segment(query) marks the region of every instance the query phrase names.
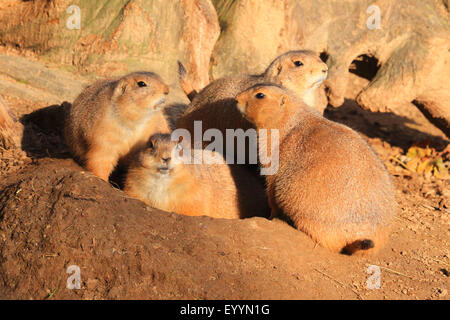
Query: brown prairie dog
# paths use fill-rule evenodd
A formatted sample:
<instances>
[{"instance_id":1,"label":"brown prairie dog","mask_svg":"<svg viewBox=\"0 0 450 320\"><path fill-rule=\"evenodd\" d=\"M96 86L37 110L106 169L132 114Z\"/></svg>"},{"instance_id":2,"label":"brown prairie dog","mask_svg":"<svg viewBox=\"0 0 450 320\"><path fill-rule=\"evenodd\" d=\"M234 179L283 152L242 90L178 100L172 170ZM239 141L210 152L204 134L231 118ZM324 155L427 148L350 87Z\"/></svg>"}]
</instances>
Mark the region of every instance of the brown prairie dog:
<instances>
[{"instance_id":1,"label":"brown prairie dog","mask_svg":"<svg viewBox=\"0 0 450 320\"><path fill-rule=\"evenodd\" d=\"M66 142L74 156L80 160L87 169L99 177L107 181L114 168L120 160L140 145L145 144L151 134L163 130L169 132L168 126L160 110L165 98L169 92L169 88L158 75L150 72L136 72L117 79L101 80L86 88L77 98L66 115L65 130L65 136Z\"/></svg>"},{"instance_id":2,"label":"brown prairie dog","mask_svg":"<svg viewBox=\"0 0 450 320\"><path fill-rule=\"evenodd\" d=\"M238 107L242 113L260 129L279 129L279 169L275 174L267 177L267 195L273 216L284 214L293 222L296 227L309 235L318 243L335 251L351 254L364 249L368 254L381 247L387 238L390 224L396 209L395 194L389 175L384 166L369 146L356 132L345 126L328 120L314 112L300 100L282 86L270 85L257 85L237 95ZM267 142L262 141L260 147L265 149Z\"/></svg>"},{"instance_id":3,"label":"brown prairie dog","mask_svg":"<svg viewBox=\"0 0 450 320\"><path fill-rule=\"evenodd\" d=\"M199 120L203 121L203 128L231 129L249 127L248 123L242 117L237 110L234 98L240 92L258 83L267 82L279 84L289 88L309 105L314 107L316 90L326 78L328 70L327 66L319 57L317 53L308 50L290 51L280 56L273 61L262 75L243 75L215 80L198 93L192 87L188 81L185 69L180 63L180 82L185 92L192 101L184 115L178 122L178 127L188 129L192 134L191 128L194 121Z\"/></svg>"},{"instance_id":4,"label":"brown prairie dog","mask_svg":"<svg viewBox=\"0 0 450 320\"><path fill-rule=\"evenodd\" d=\"M257 178L242 168L228 166L220 155L206 150L198 150L202 155L204 160L208 157L217 157L218 163L214 164L198 163L186 163L180 160L179 154L185 150L180 143L171 141L171 136L167 134L158 134L151 137L147 147L137 154L128 171L124 191L129 195L141 200L151 206L163 210L191 216L207 215L216 218L235 219L256 216L268 216L269 209L267 203L264 189Z\"/></svg>"}]
</instances>

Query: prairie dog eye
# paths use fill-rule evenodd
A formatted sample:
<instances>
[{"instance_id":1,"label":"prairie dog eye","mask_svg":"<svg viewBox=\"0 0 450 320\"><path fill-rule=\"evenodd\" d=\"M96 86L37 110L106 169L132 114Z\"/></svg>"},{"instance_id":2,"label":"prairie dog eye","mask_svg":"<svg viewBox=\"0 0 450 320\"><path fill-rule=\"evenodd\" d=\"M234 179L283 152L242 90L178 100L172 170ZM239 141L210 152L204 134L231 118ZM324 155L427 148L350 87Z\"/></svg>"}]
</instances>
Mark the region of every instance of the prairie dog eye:
<instances>
[{"instance_id":1,"label":"prairie dog eye","mask_svg":"<svg viewBox=\"0 0 450 320\"><path fill-rule=\"evenodd\" d=\"M147 85L145 82L141 81L140 81L137 83L139 87L146 87Z\"/></svg>"},{"instance_id":2,"label":"prairie dog eye","mask_svg":"<svg viewBox=\"0 0 450 320\"><path fill-rule=\"evenodd\" d=\"M254 96L258 99L262 99L265 98L265 94L264 94L260 92L261 93L258 93Z\"/></svg>"},{"instance_id":3,"label":"prairie dog eye","mask_svg":"<svg viewBox=\"0 0 450 320\"><path fill-rule=\"evenodd\" d=\"M294 65L298 67L302 66L304 64L300 61L298 60L294 62Z\"/></svg>"}]
</instances>

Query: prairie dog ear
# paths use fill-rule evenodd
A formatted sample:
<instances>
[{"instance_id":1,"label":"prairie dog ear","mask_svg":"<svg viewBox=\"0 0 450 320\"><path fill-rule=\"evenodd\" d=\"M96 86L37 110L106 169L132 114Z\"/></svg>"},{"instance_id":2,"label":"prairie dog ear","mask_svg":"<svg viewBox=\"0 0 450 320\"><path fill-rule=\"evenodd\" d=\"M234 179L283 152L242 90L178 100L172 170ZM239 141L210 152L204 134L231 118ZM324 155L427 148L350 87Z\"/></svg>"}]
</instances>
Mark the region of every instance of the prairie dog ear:
<instances>
[{"instance_id":1,"label":"prairie dog ear","mask_svg":"<svg viewBox=\"0 0 450 320\"><path fill-rule=\"evenodd\" d=\"M154 149L156 144L156 138L154 137L150 137L148 141L147 142L147 147L151 149Z\"/></svg>"},{"instance_id":2,"label":"prairie dog ear","mask_svg":"<svg viewBox=\"0 0 450 320\"><path fill-rule=\"evenodd\" d=\"M124 79L120 79L122 80L119 80L115 88L114 92L114 96L116 96L116 97L124 94L127 90L128 84L126 80Z\"/></svg>"},{"instance_id":3,"label":"prairie dog ear","mask_svg":"<svg viewBox=\"0 0 450 320\"><path fill-rule=\"evenodd\" d=\"M283 94L280 99L280 106L284 106L288 101L288 96L284 94Z\"/></svg>"},{"instance_id":4,"label":"prairie dog ear","mask_svg":"<svg viewBox=\"0 0 450 320\"><path fill-rule=\"evenodd\" d=\"M281 72L283 67L282 68L282 64L280 60L273 62L268 68L266 72L266 76L270 77L268 78L273 78L278 76Z\"/></svg>"}]
</instances>

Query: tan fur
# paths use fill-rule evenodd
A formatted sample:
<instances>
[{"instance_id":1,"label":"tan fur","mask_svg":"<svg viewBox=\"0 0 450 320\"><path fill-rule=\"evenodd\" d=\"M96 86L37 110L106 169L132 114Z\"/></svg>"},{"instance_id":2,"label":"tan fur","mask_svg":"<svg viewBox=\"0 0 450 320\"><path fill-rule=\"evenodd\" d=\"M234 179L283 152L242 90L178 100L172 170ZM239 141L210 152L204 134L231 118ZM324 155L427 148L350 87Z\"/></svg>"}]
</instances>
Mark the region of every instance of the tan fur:
<instances>
[{"instance_id":1,"label":"tan fur","mask_svg":"<svg viewBox=\"0 0 450 320\"><path fill-rule=\"evenodd\" d=\"M244 90L258 83L267 82L283 85L291 90L304 100L308 104L315 105L314 99L316 91L320 84L326 77L328 68L315 52L305 50L303 51L292 51L284 54L275 59L262 75L244 75L219 79L211 83L198 93L192 93L192 86L187 85L185 72L180 74L182 85L187 95L195 95L190 105L182 117L178 120L177 127L187 129L194 135L194 121L202 121L203 134L208 129L212 128L219 129L224 135L227 129L236 129L241 128L246 130L253 126L240 114L236 107L235 96ZM300 60L304 65L298 67L293 63Z\"/></svg>"},{"instance_id":2,"label":"tan fur","mask_svg":"<svg viewBox=\"0 0 450 320\"><path fill-rule=\"evenodd\" d=\"M136 72L118 79L101 80L88 87L80 94L66 114L65 131L66 142L74 156L80 160L87 169L99 177L107 181L116 164L131 151L147 141L148 137L157 130L169 130L161 111L160 107L169 91L168 86L155 74L148 72ZM139 87L138 82L144 82L147 86Z\"/></svg>"},{"instance_id":3,"label":"tan fur","mask_svg":"<svg viewBox=\"0 0 450 320\"><path fill-rule=\"evenodd\" d=\"M180 145L170 140L170 135L154 135L149 142L149 147L141 151L136 157L128 172L124 189L127 194L141 200L151 206L163 210L191 216L198 216L205 215L217 218L235 219L256 216L268 216L269 209L266 201L264 189L259 180L244 169L236 166L228 166L220 155L204 150L198 150L204 157L217 155L221 164L189 164L178 161L175 153L179 152Z\"/></svg>"},{"instance_id":4,"label":"tan fur","mask_svg":"<svg viewBox=\"0 0 450 320\"><path fill-rule=\"evenodd\" d=\"M316 113L286 89L272 85L258 85L245 91L237 96L239 110L260 129L279 129L279 170L273 175L267 177L267 193L273 216L286 215L298 229L303 231L323 246L339 252L345 250L355 252L355 243L359 245L366 240L373 241L375 248L359 248L368 250L363 252L369 253L381 247L387 238L391 221L395 212L396 205L393 187L386 169L369 146L356 132L345 126L329 121ZM268 144L277 142L261 141L260 148L266 148ZM265 97L257 99L257 93L262 93Z\"/></svg>"},{"instance_id":5,"label":"tan fur","mask_svg":"<svg viewBox=\"0 0 450 320\"><path fill-rule=\"evenodd\" d=\"M187 72L183 64L179 61L178 62L178 71L179 81L182 88L189 100L192 101L198 93L193 87L192 83L189 81L188 77Z\"/></svg>"}]
</instances>

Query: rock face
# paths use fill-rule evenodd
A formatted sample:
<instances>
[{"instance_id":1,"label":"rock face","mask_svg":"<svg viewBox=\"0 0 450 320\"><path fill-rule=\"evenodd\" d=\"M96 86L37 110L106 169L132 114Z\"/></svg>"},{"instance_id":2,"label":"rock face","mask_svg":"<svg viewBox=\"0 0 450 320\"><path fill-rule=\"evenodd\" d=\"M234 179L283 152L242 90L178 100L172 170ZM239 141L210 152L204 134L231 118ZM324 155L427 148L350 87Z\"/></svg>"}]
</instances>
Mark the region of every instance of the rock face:
<instances>
[{"instance_id":1,"label":"rock face","mask_svg":"<svg viewBox=\"0 0 450 320\"><path fill-rule=\"evenodd\" d=\"M0 73L3 77L0 78L0 93L12 95L32 101L38 101L57 104L63 101L73 101L78 95L89 83L87 80L74 76L72 73L61 70L49 68L42 63L37 61L30 61L23 57L4 55L0 55Z\"/></svg>"},{"instance_id":2,"label":"rock face","mask_svg":"<svg viewBox=\"0 0 450 320\"><path fill-rule=\"evenodd\" d=\"M216 13L210 0L159 0L151 1L137 0L133 1L119 0L106 1L37 0L28 2L18 1L10 1L0 5L0 42L32 50L54 62L72 64L85 71L94 71L93 66L107 73L121 73L139 69L149 69L159 74L171 85L177 83L177 60L181 60L193 74L193 80L196 86L203 87L209 82L208 72L210 56L220 31ZM79 30L77 25L79 16Z\"/></svg>"},{"instance_id":3,"label":"rock face","mask_svg":"<svg viewBox=\"0 0 450 320\"><path fill-rule=\"evenodd\" d=\"M321 52L329 67L329 78L327 82L329 103L336 107L342 105L348 81L349 69L353 61L361 56L375 60L379 69L366 87L357 95L357 101L363 108L373 111L386 111L390 108L394 110L396 104L415 101L422 106L424 111L428 112L432 121L449 136L450 107L448 103L448 76L450 72L450 30L448 20L448 7L441 1L403 0L399 1L381 0L376 1L368 0L341 1L313 0L300 1L292 0L272 1L232 0L216 0L215 3L222 29L222 33L213 55L212 75L216 78L239 71L255 70L262 71L269 61L282 52L288 49L306 48ZM368 67L363 64L358 68ZM380 20L377 24L378 12Z\"/></svg>"},{"instance_id":4,"label":"rock face","mask_svg":"<svg viewBox=\"0 0 450 320\"><path fill-rule=\"evenodd\" d=\"M212 79L237 73L260 73L280 53L290 50L306 48L320 52L329 65L330 75L326 84L329 103L336 107L342 105L348 81L349 69L356 65L356 72L370 79L370 83L357 96L357 101L363 108L373 111L395 111L396 105L414 102L427 117L449 136L450 109L447 102L449 97L447 87L450 64L449 51L450 35L448 0L374 0L350 0L345 2L328 0L291 0L269 1L243 0L158 0L151 1L137 0L86 1L74 0L36 0L32 1L4 0L0 5L0 42L8 46L34 51L47 60L73 65L84 72L99 72L107 75L140 69L150 69L160 74L172 88L177 88L176 101L187 101L177 86L176 60L180 60L185 64L196 89L201 89ZM320 95L321 110L327 105L324 89ZM369 74L365 74L365 69L372 69ZM76 27L77 17L81 25Z\"/></svg>"}]
</instances>

